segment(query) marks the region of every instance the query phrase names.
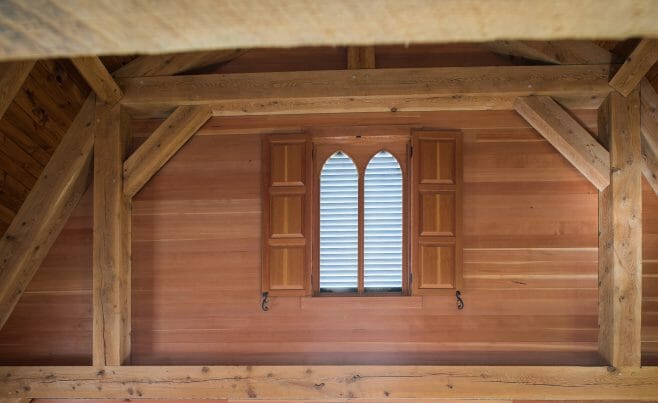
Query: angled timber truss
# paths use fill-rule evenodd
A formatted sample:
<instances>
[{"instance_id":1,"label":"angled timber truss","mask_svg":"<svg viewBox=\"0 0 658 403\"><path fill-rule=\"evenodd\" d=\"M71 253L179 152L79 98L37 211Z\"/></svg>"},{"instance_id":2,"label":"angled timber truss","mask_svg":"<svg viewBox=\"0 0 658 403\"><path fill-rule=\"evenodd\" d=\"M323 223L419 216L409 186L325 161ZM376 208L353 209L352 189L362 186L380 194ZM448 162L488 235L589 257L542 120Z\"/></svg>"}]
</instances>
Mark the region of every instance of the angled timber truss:
<instances>
[{"instance_id":1,"label":"angled timber truss","mask_svg":"<svg viewBox=\"0 0 658 403\"><path fill-rule=\"evenodd\" d=\"M641 267L641 173L658 194L658 95L644 77L658 55L656 40L643 40L628 60L613 75L612 55L585 42L539 47L529 42L508 42L491 44L500 52L556 64L548 66L477 67L374 70L374 56L369 48L350 49L350 71L337 71L179 76L171 75L240 54L233 50L195 60L181 56L149 56L137 59L112 77L95 56L72 60L95 92L89 97L0 244L0 327L4 324L87 185L92 159L94 200L93 275L93 365L69 367L0 367L0 398L133 398L329 399L446 398L491 399L605 399L658 400L658 367L640 367ZM405 366L130 366L130 217L132 197L211 116L360 112L476 110L515 109L599 190L599 278L600 322L599 349L609 367ZM137 150L128 156L127 122L131 115L168 117ZM563 107L599 108L599 143ZM17 64L11 73L24 79L26 66Z\"/></svg>"}]
</instances>

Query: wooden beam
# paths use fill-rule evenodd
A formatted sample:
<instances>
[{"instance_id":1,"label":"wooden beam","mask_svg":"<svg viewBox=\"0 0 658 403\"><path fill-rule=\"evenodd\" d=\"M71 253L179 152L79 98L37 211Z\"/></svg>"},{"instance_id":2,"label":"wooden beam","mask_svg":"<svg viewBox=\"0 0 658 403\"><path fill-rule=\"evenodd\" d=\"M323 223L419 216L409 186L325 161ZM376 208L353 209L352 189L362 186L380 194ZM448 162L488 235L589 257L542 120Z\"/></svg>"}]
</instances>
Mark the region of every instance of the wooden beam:
<instances>
[{"instance_id":1,"label":"wooden beam","mask_svg":"<svg viewBox=\"0 0 658 403\"><path fill-rule=\"evenodd\" d=\"M347 69L372 69L376 68L375 55L375 48L372 46L365 47L347 47Z\"/></svg>"},{"instance_id":2,"label":"wooden beam","mask_svg":"<svg viewBox=\"0 0 658 403\"><path fill-rule=\"evenodd\" d=\"M0 403L31 403L29 402L33 399L27 398L2 398L1 400L0 398Z\"/></svg>"},{"instance_id":3,"label":"wooden beam","mask_svg":"<svg viewBox=\"0 0 658 403\"><path fill-rule=\"evenodd\" d=\"M641 104L641 122L642 144L643 164L642 169L645 177L658 196L658 95L649 81L645 78L640 82Z\"/></svg>"},{"instance_id":4,"label":"wooden beam","mask_svg":"<svg viewBox=\"0 0 658 403\"><path fill-rule=\"evenodd\" d=\"M81 196L87 187L93 142L93 136L91 129L93 125L95 100L93 96L88 98L46 166L0 242L0 328L4 325L51 246L55 241Z\"/></svg>"},{"instance_id":5,"label":"wooden beam","mask_svg":"<svg viewBox=\"0 0 658 403\"><path fill-rule=\"evenodd\" d=\"M211 105L214 115L224 116L231 115L292 114L315 113L374 112L513 109L517 96L550 95L567 107L597 108L611 89L608 84L609 65L590 65L585 66L528 66L347 70L263 73L153 77L122 79L119 82L125 93L121 103L138 116L161 116L181 105Z\"/></svg>"},{"instance_id":6,"label":"wooden beam","mask_svg":"<svg viewBox=\"0 0 658 403\"><path fill-rule=\"evenodd\" d=\"M642 39L611 80L610 85L625 96L629 95L655 63L658 61L658 39Z\"/></svg>"},{"instance_id":7,"label":"wooden beam","mask_svg":"<svg viewBox=\"0 0 658 403\"><path fill-rule=\"evenodd\" d=\"M177 399L184 398L314 400L345 399L375 399L379 401L407 399L455 398L466 399L515 399L652 400L658 399L658 390L655 386L658 375L658 367L612 369L608 367L535 367L513 366L328 366L181 366L163 367L153 366L91 367L0 367L0 396L46 398Z\"/></svg>"},{"instance_id":8,"label":"wooden beam","mask_svg":"<svg viewBox=\"0 0 658 403\"><path fill-rule=\"evenodd\" d=\"M658 11L653 0L628 0L611 2L602 8L599 0L538 0L523 2L512 0L491 1L487 0L443 0L438 8L433 0L379 0L375 5L365 2L356 6L354 1L346 0L308 2L304 0L275 1L247 0L235 2L205 0L193 7L186 3L172 0L159 1L157 11L131 0L118 0L101 2L44 0L36 7L24 7L21 0L7 0L0 9L0 24L4 28L0 37L0 59L37 58L102 54L168 53L197 50L272 47L320 46L454 42L480 42L504 39L537 40L648 37L658 37Z\"/></svg>"},{"instance_id":9,"label":"wooden beam","mask_svg":"<svg viewBox=\"0 0 658 403\"><path fill-rule=\"evenodd\" d=\"M123 166L124 183L123 190L127 197L133 197L157 172L189 139L199 128L205 124L212 115L211 109L206 106L181 106L176 109L154 132L125 162Z\"/></svg>"},{"instance_id":10,"label":"wooden beam","mask_svg":"<svg viewBox=\"0 0 658 403\"><path fill-rule=\"evenodd\" d=\"M245 50L235 49L200 52L193 52L158 55L152 55L142 56L130 62L113 73L114 77L129 77L162 76L180 74L191 70L200 69L213 65L230 61L245 53Z\"/></svg>"},{"instance_id":11,"label":"wooden beam","mask_svg":"<svg viewBox=\"0 0 658 403\"><path fill-rule=\"evenodd\" d=\"M131 228L130 223L131 207L131 198L123 195L123 177L122 172L127 140L126 120L122 115L120 105L112 107L98 105L95 132L93 198L94 226L93 224L93 363L98 366L125 364L130 358L130 331L131 327L130 310L130 283L131 279L130 262Z\"/></svg>"},{"instance_id":12,"label":"wooden beam","mask_svg":"<svg viewBox=\"0 0 658 403\"><path fill-rule=\"evenodd\" d=\"M599 352L613 367L640 366L641 358L642 249L642 203L640 109L639 91L635 90L626 98L616 92L611 93L599 110L599 137L608 147L610 154L611 173L610 186L599 194Z\"/></svg>"},{"instance_id":13,"label":"wooden beam","mask_svg":"<svg viewBox=\"0 0 658 403\"><path fill-rule=\"evenodd\" d=\"M34 61L27 60L29 61L21 61L0 63L0 120L4 114L15 97L34 66Z\"/></svg>"},{"instance_id":14,"label":"wooden beam","mask_svg":"<svg viewBox=\"0 0 658 403\"><path fill-rule=\"evenodd\" d=\"M497 53L552 64L575 65L584 64L611 64L614 60L613 54L591 41L586 41L566 40L564 41L497 41L485 43L484 46Z\"/></svg>"},{"instance_id":15,"label":"wooden beam","mask_svg":"<svg viewBox=\"0 0 658 403\"><path fill-rule=\"evenodd\" d=\"M595 140L575 119L550 97L542 96L519 97L515 104L516 111L551 144L577 169L599 190L604 190L610 184L610 157L608 151Z\"/></svg>"},{"instance_id":16,"label":"wooden beam","mask_svg":"<svg viewBox=\"0 0 658 403\"><path fill-rule=\"evenodd\" d=\"M116 104L122 97L123 93L98 57L82 57L71 59L71 60L81 74L99 98L110 105Z\"/></svg>"}]
</instances>

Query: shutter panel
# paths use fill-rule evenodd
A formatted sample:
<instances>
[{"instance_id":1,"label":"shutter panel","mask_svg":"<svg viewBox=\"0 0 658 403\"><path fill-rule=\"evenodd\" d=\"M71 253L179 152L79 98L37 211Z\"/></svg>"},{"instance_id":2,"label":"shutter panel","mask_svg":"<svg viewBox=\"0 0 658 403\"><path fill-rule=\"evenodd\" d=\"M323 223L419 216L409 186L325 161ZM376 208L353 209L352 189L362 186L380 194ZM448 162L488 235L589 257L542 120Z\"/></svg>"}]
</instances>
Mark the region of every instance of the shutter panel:
<instances>
[{"instance_id":1,"label":"shutter panel","mask_svg":"<svg viewBox=\"0 0 658 403\"><path fill-rule=\"evenodd\" d=\"M300 134L292 135L271 135L263 138L263 221L262 276L261 280L262 290L274 295L310 295L311 244L310 239L310 212L308 199L311 194L311 143L306 135Z\"/></svg>"},{"instance_id":2,"label":"shutter panel","mask_svg":"<svg viewBox=\"0 0 658 403\"><path fill-rule=\"evenodd\" d=\"M412 205L412 292L416 294L439 294L453 291L461 286L461 262L462 258L461 243L461 198L462 176L461 156L462 136L460 132L423 130L413 132Z\"/></svg>"}]
</instances>

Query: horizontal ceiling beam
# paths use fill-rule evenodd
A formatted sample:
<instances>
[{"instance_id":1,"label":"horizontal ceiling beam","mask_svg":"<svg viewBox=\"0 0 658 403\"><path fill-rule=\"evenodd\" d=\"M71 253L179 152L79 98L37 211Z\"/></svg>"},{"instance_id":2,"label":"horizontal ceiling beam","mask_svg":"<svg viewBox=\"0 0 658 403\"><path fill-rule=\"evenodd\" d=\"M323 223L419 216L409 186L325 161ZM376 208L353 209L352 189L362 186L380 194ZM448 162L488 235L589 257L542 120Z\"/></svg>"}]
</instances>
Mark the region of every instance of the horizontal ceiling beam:
<instances>
[{"instance_id":1,"label":"horizontal ceiling beam","mask_svg":"<svg viewBox=\"0 0 658 403\"><path fill-rule=\"evenodd\" d=\"M597 108L611 90L608 84L610 65L572 65L568 66L525 66L348 70L202 75L132 78L120 79L119 83L125 94L121 102L136 116L165 116L179 105L210 105L215 116L281 114L464 110L511 110L518 96L539 95L551 96L567 108Z\"/></svg>"},{"instance_id":2,"label":"horizontal ceiling beam","mask_svg":"<svg viewBox=\"0 0 658 403\"><path fill-rule=\"evenodd\" d=\"M658 36L658 8L653 0L621 0L607 3L602 8L599 0L535 0L531 1L505 0L441 0L440 5L430 0L380 0L374 3L347 0L323 1L287 0L197 1L193 5L175 0L160 0L155 8L146 3L129 0L69 1L43 0L34 5L21 0L5 0L0 7L0 59L41 58L105 54L164 53L185 51L234 48L395 44L525 39L530 40L654 37Z\"/></svg>"},{"instance_id":3,"label":"horizontal ceiling beam","mask_svg":"<svg viewBox=\"0 0 658 403\"><path fill-rule=\"evenodd\" d=\"M353 399L452 398L477 399L589 399L658 400L658 389L656 385L658 367L612 369L605 367L443 366L330 366L138 366L106 367L102 369L91 367L0 367L0 397L67 398L102 398L125 399L141 398L296 399Z\"/></svg>"}]
</instances>

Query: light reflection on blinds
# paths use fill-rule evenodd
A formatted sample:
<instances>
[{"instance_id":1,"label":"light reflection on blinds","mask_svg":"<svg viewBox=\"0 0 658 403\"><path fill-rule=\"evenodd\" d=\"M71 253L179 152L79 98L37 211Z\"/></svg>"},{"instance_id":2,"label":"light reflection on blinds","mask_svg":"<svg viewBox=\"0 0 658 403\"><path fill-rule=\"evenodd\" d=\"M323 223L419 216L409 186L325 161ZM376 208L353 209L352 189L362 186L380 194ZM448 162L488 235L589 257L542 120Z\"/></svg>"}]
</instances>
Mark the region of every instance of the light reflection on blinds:
<instances>
[{"instance_id":1,"label":"light reflection on blinds","mask_svg":"<svg viewBox=\"0 0 658 403\"><path fill-rule=\"evenodd\" d=\"M401 289L402 285L402 196L403 192L402 173L400 166L395 157L386 151L380 151L369 162L365 172L364 191L364 214L365 225L364 234L365 238L364 251L364 284L366 291Z\"/></svg>"},{"instance_id":2,"label":"light reflection on blinds","mask_svg":"<svg viewBox=\"0 0 658 403\"><path fill-rule=\"evenodd\" d=\"M325 163L321 172L320 179L320 276L319 282L321 291L331 290L338 291L355 291L358 285L358 172L352 160L344 152L339 151L331 156Z\"/></svg>"}]
</instances>

